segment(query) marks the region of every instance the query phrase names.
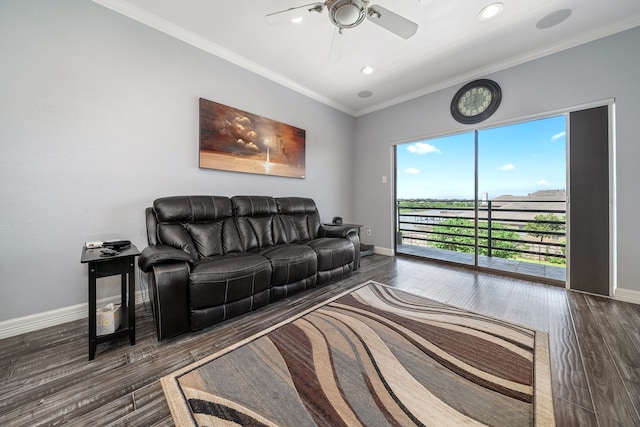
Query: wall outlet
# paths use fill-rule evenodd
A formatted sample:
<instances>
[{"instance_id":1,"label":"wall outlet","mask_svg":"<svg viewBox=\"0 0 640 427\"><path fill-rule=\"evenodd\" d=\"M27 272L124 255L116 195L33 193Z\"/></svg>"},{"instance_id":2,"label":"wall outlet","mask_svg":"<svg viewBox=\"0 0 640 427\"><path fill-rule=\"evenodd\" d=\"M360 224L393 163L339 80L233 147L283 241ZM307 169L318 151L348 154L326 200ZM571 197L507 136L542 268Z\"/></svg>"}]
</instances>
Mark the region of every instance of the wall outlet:
<instances>
[{"instance_id":1,"label":"wall outlet","mask_svg":"<svg viewBox=\"0 0 640 427\"><path fill-rule=\"evenodd\" d=\"M367 228L366 231L365 230L367 236L370 237L372 236L372 230L369 228Z\"/></svg>"}]
</instances>

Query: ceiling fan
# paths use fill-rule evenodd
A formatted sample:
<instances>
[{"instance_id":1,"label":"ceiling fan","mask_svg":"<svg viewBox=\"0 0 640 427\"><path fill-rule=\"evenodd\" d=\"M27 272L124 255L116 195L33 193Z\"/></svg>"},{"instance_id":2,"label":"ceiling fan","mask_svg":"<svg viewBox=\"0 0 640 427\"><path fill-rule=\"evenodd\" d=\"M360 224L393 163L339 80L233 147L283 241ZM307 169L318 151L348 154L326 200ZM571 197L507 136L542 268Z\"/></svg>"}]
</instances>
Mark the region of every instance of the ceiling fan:
<instances>
[{"instance_id":1,"label":"ceiling fan","mask_svg":"<svg viewBox=\"0 0 640 427\"><path fill-rule=\"evenodd\" d=\"M405 39L410 39L416 32L419 25L407 19L378 5L369 5L369 0L327 0L323 2L318 2L291 8L266 15L265 19L268 24L278 24L286 22L302 22L306 13L322 13L326 7L331 22L336 28L331 46L330 59L336 60L341 56L342 46L345 38L339 37L345 29L353 28L361 24L366 19Z\"/></svg>"}]
</instances>

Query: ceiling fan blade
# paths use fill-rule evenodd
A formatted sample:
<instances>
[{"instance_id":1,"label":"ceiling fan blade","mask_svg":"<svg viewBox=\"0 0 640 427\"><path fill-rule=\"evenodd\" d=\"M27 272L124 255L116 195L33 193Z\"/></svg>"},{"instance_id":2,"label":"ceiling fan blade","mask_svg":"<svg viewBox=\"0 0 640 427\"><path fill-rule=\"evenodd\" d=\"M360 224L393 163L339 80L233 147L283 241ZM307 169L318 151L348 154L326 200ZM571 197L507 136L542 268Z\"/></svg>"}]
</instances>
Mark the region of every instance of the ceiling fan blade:
<instances>
[{"instance_id":1,"label":"ceiling fan blade","mask_svg":"<svg viewBox=\"0 0 640 427\"><path fill-rule=\"evenodd\" d=\"M324 3L319 2L291 8L281 11L269 14L265 16L265 20L268 24L273 25L294 22L293 19L300 18L304 19L306 17L307 13L312 11L321 12L323 7L324 7Z\"/></svg>"},{"instance_id":2,"label":"ceiling fan blade","mask_svg":"<svg viewBox=\"0 0 640 427\"><path fill-rule=\"evenodd\" d=\"M336 62L340 60L344 49L345 41L346 41L345 36L339 28L335 27L329 53L329 62Z\"/></svg>"},{"instance_id":3,"label":"ceiling fan blade","mask_svg":"<svg viewBox=\"0 0 640 427\"><path fill-rule=\"evenodd\" d=\"M419 25L405 18L378 5L375 5L368 8L367 18L371 21L393 33L405 39L408 39L414 35L418 28Z\"/></svg>"}]
</instances>

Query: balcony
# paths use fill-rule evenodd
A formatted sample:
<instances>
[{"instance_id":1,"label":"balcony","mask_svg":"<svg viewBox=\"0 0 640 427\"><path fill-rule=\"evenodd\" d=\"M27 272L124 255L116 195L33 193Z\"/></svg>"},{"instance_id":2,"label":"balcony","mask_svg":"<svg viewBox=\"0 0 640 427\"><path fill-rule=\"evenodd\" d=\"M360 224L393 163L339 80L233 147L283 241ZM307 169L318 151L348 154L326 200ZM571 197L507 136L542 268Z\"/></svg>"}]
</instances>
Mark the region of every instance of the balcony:
<instances>
[{"instance_id":1,"label":"balcony","mask_svg":"<svg viewBox=\"0 0 640 427\"><path fill-rule=\"evenodd\" d=\"M397 253L405 254L470 265L476 265L475 252L477 247L477 266L527 276L535 276L551 283L562 284L566 281L566 205L564 200L548 200L526 197L516 197L508 198L504 196L493 200L479 201L477 207L478 217L476 222L475 215L476 208L474 200L459 200L415 201L399 200L397 207ZM478 236L476 240L476 227Z\"/></svg>"}]
</instances>

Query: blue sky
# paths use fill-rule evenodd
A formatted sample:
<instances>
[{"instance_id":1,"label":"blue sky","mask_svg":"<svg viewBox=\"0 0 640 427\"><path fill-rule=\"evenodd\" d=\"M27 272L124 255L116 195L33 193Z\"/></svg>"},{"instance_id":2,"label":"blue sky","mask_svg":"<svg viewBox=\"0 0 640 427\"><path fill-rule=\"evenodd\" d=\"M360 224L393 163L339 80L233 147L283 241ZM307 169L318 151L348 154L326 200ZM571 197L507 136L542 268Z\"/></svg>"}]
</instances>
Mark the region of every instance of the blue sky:
<instances>
[{"instance_id":1,"label":"blue sky","mask_svg":"<svg viewBox=\"0 0 640 427\"><path fill-rule=\"evenodd\" d=\"M488 193L490 199L502 195L525 195L540 190L566 188L566 119L564 115L479 131L479 193ZM474 132L467 133L397 145L397 198L442 198L473 199L474 187Z\"/></svg>"}]
</instances>

